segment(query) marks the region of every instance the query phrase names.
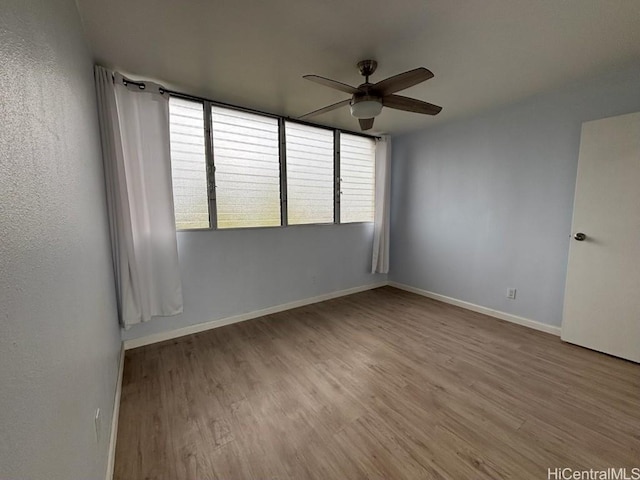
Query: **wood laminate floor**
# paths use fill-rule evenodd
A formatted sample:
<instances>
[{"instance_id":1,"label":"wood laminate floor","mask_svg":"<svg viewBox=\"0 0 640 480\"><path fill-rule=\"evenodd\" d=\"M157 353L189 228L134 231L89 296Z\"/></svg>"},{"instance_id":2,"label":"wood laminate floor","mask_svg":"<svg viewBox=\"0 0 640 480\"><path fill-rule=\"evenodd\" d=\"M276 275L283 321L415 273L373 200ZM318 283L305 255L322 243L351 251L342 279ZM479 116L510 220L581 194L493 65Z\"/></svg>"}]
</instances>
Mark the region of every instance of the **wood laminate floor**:
<instances>
[{"instance_id":1,"label":"wood laminate floor","mask_svg":"<svg viewBox=\"0 0 640 480\"><path fill-rule=\"evenodd\" d=\"M560 338L391 288L385 287L133 350L126 353L114 477L118 479L399 479L547 479L547 468L562 467L580 468L640 467L640 365L560 342Z\"/></svg>"}]
</instances>

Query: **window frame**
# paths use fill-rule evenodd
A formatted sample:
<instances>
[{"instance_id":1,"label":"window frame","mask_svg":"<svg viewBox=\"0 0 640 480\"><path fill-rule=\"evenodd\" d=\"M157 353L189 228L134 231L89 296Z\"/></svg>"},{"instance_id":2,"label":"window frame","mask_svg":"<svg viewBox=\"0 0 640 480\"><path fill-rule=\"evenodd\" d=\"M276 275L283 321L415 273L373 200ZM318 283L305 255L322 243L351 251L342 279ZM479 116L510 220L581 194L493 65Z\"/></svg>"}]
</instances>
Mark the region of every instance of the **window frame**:
<instances>
[{"instance_id":1,"label":"window frame","mask_svg":"<svg viewBox=\"0 0 640 480\"><path fill-rule=\"evenodd\" d=\"M185 100L201 103L203 107L203 118L205 157L205 167L207 190L207 199L209 227L191 228L176 228L176 232L187 232L208 231L216 229L217 220L212 213L212 195L211 191L213 183L212 151L210 140L210 128L208 131L206 126L211 124L207 120L207 101L198 98L180 94L171 94L171 96ZM175 214L175 205L174 207L174 216Z\"/></svg>"},{"instance_id":2,"label":"window frame","mask_svg":"<svg viewBox=\"0 0 640 480\"><path fill-rule=\"evenodd\" d=\"M205 151L207 188L209 215L209 228L175 229L179 232L226 231L302 227L330 225L343 225L340 221L340 137L341 133L360 136L376 140L380 137L358 132L335 128L247 108L240 107L199 97L172 91L166 91L171 96L201 103L204 109L203 124L205 139ZM214 147L213 142L212 113L212 106L260 115L266 117L277 119L278 123L280 179L280 225L218 228L217 221L217 212ZM285 122L294 123L328 130L333 133L334 150L333 155L334 178L333 187L334 192L333 199L333 222L298 224L288 224L286 148L286 135ZM373 222L367 221L343 223L346 225L354 225Z\"/></svg>"},{"instance_id":3,"label":"window frame","mask_svg":"<svg viewBox=\"0 0 640 480\"><path fill-rule=\"evenodd\" d=\"M282 224L281 227L293 227L315 225L332 225L339 224L339 217L336 217L336 198L339 202L339 176L336 170L336 158L335 143L338 130L334 128L286 118L283 121L283 129L286 123L302 125L320 129L327 130L332 132L333 140L333 192L332 196L333 200L333 221L327 222L298 223L290 224ZM284 132L285 141L282 147L285 157L286 157L286 131ZM287 189L288 185L286 183L283 188ZM285 190L285 196L289 191ZM286 158L284 159L284 160L286 164Z\"/></svg>"},{"instance_id":4,"label":"window frame","mask_svg":"<svg viewBox=\"0 0 640 480\"><path fill-rule=\"evenodd\" d=\"M340 225L341 224L348 224L373 223L375 220L375 205L376 187L375 189L376 174L375 151L376 147L374 142L373 149L373 156L374 154L373 163L373 204L374 210L372 220L345 221L343 222L341 218L342 208L337 212ZM344 180L342 172L338 170L338 180L339 196L338 200L340 205L345 202L343 196L345 191L343 189L344 185L343 184ZM342 133L349 135L354 135L350 132L339 131L337 137L337 146L339 158L339 168L342 168L342 158L341 154L342 138ZM359 136L363 138L363 135ZM375 141L375 138L371 138Z\"/></svg>"},{"instance_id":5,"label":"window frame","mask_svg":"<svg viewBox=\"0 0 640 480\"><path fill-rule=\"evenodd\" d=\"M208 124L210 129L211 147L212 162L215 181L215 173L216 169L215 162L215 135L212 121L213 117L212 107L263 117L274 120L278 130L277 131L276 139L278 160L278 169L279 179L277 184L279 189L278 196L278 205L280 209L280 213L279 218L281 222L277 225L258 225L244 226L220 227L218 223L218 213L217 208L218 204L217 200L218 196L217 185L214 180L213 189L216 196L216 222L211 230L240 230L266 228L277 228L283 226L282 219L282 147L280 141L281 136L280 123L280 117L273 115L259 113L250 109L238 108L233 108L226 105L215 102L209 102L209 109L211 117Z\"/></svg>"}]
</instances>

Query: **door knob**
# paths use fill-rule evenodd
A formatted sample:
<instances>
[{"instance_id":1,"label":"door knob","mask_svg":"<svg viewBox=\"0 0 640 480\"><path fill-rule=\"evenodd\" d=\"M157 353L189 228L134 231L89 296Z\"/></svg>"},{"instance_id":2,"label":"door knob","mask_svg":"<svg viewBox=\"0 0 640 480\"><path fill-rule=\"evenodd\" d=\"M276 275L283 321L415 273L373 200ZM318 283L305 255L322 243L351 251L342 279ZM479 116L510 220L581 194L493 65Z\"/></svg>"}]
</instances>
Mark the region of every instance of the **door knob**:
<instances>
[{"instance_id":1,"label":"door knob","mask_svg":"<svg viewBox=\"0 0 640 480\"><path fill-rule=\"evenodd\" d=\"M577 233L574 235L574 239L578 241L583 241L586 239L586 235L583 233Z\"/></svg>"}]
</instances>

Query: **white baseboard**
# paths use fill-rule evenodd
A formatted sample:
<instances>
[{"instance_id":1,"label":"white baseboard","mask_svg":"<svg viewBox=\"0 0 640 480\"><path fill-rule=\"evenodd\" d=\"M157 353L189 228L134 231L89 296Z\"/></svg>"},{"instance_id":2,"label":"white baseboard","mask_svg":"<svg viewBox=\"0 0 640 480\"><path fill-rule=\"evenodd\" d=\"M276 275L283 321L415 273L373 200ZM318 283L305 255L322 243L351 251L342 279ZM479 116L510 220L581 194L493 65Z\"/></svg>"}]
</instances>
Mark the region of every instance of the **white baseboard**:
<instances>
[{"instance_id":1,"label":"white baseboard","mask_svg":"<svg viewBox=\"0 0 640 480\"><path fill-rule=\"evenodd\" d=\"M115 451L117 435L119 414L120 403L122 388L124 362L125 348L123 343L121 349L119 362L117 382L114 400L110 438L108 454L106 480L112 480L113 478L115 461Z\"/></svg>"},{"instance_id":2,"label":"white baseboard","mask_svg":"<svg viewBox=\"0 0 640 480\"><path fill-rule=\"evenodd\" d=\"M164 341L252 319L316 303L373 289L388 285L400 289L490 316L554 335L560 336L561 328L515 315L485 307L392 281L385 281L338 291L274 306L234 316L211 321L132 339L124 340L123 345L125 350L131 349Z\"/></svg>"},{"instance_id":3,"label":"white baseboard","mask_svg":"<svg viewBox=\"0 0 640 480\"><path fill-rule=\"evenodd\" d=\"M446 303L473 311L530 328L558 336L560 336L561 328L504 312L485 307L442 295L417 288L412 286L390 281L387 285L403 290Z\"/></svg>"},{"instance_id":4,"label":"white baseboard","mask_svg":"<svg viewBox=\"0 0 640 480\"><path fill-rule=\"evenodd\" d=\"M204 331L276 313L332 299L386 286L389 283L385 281L376 283L333 292L314 297L303 299L234 316L189 326L165 332L158 333L133 339L128 339L123 342L125 350L131 349Z\"/></svg>"}]
</instances>

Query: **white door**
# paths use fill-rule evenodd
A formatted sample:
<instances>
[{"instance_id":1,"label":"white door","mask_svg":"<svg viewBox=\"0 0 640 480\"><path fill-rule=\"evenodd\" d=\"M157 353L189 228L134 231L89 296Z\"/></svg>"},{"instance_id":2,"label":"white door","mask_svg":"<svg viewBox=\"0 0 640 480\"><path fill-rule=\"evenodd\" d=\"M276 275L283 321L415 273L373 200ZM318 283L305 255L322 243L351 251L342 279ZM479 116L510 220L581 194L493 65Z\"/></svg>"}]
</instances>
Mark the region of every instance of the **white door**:
<instances>
[{"instance_id":1,"label":"white door","mask_svg":"<svg viewBox=\"0 0 640 480\"><path fill-rule=\"evenodd\" d=\"M562 328L563 340L640 363L640 112L583 123L582 130L577 179Z\"/></svg>"}]
</instances>

